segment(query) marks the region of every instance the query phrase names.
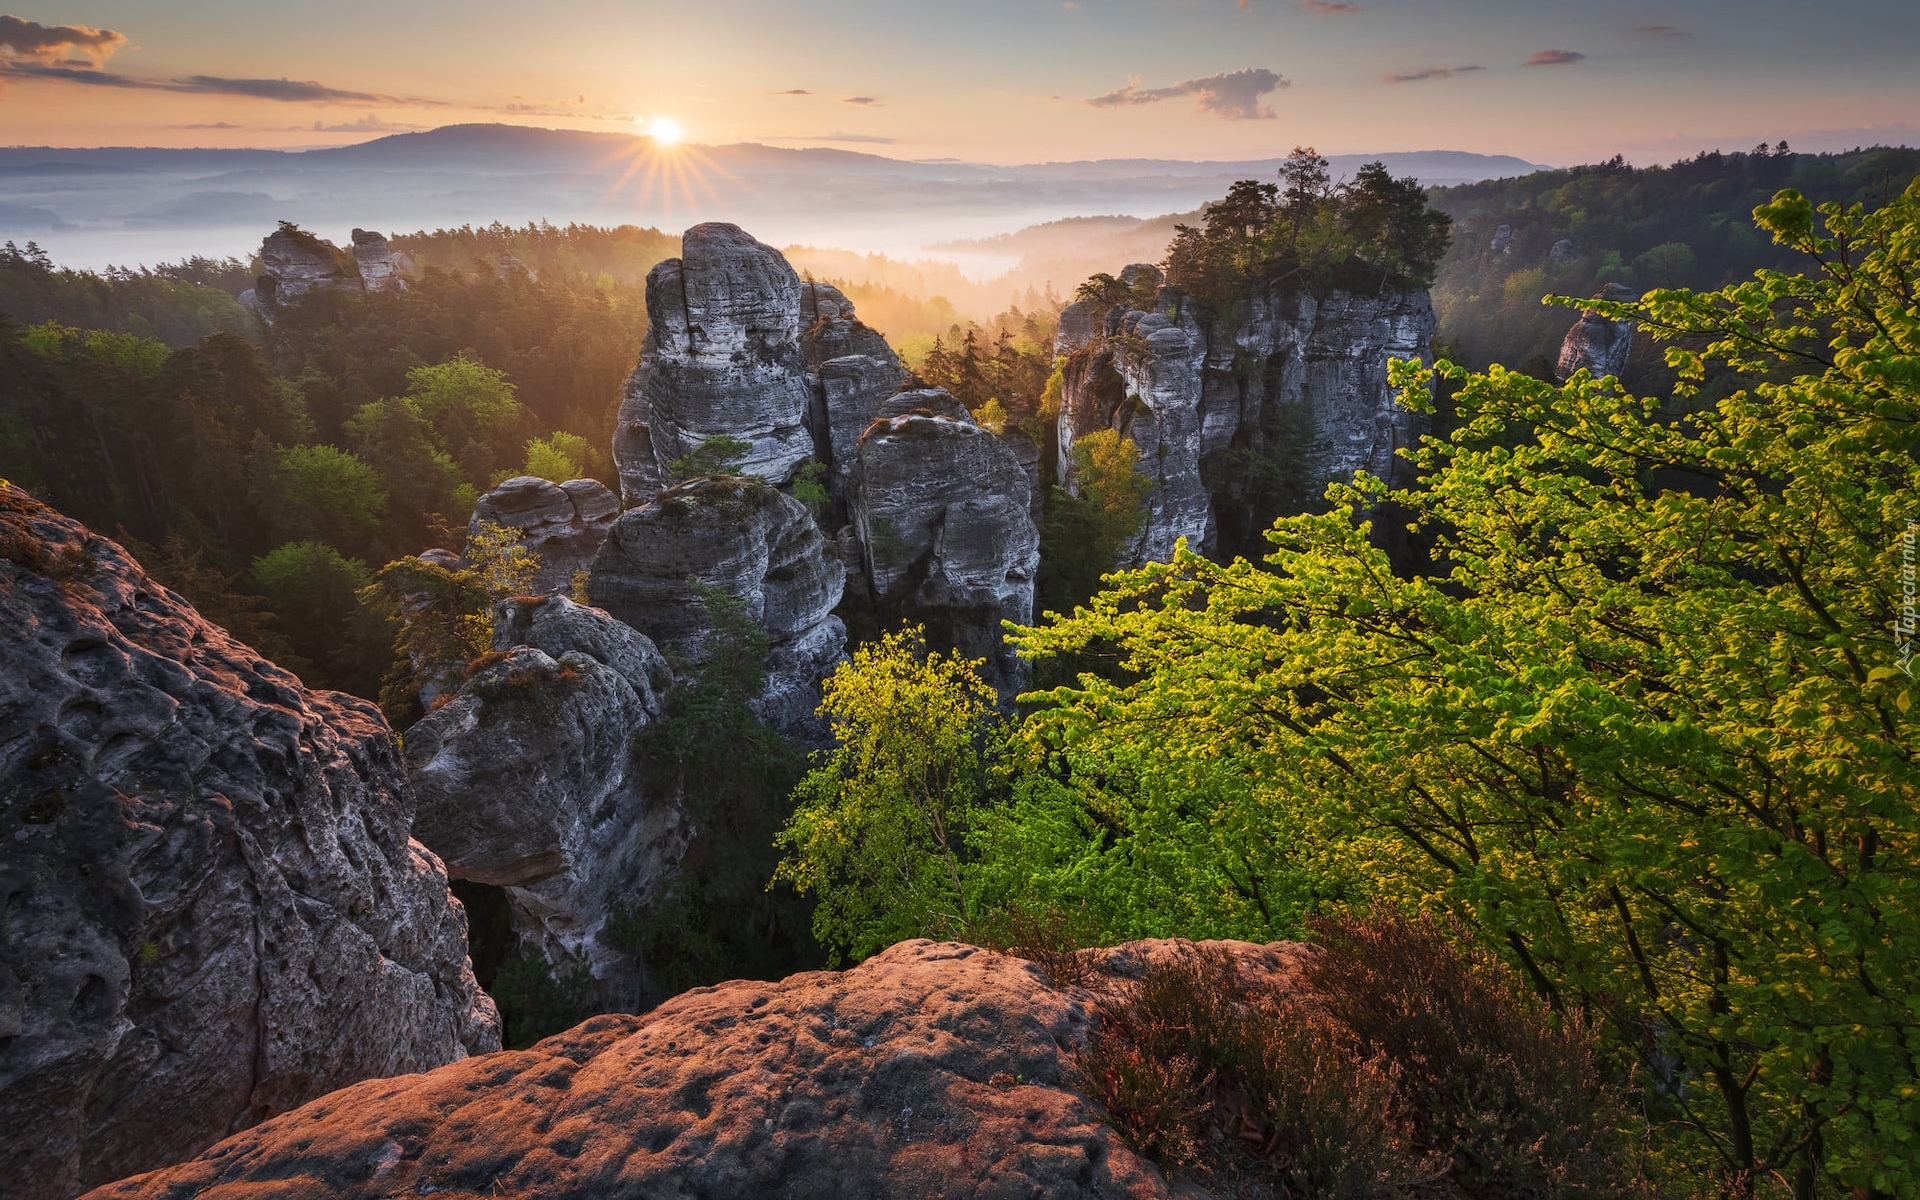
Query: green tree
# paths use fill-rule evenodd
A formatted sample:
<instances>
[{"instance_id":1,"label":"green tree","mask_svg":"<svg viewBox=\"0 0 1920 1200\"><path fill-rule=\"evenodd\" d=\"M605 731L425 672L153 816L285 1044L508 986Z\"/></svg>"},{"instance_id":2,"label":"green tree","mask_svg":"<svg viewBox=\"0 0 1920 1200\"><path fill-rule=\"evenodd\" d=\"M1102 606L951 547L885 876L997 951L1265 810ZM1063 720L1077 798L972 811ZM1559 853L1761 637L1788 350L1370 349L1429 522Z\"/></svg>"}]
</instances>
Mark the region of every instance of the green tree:
<instances>
[{"instance_id":1,"label":"green tree","mask_svg":"<svg viewBox=\"0 0 1920 1200\"><path fill-rule=\"evenodd\" d=\"M1207 769L1251 781L1239 803L1211 818L1262 827L1269 842L1322 846L1327 873L1406 904L1443 903L1503 952L1553 1006L1602 1019L1617 1053L1638 1059L1656 1148L1674 1166L1735 1196L1777 1186L1802 1200L1833 1190L1920 1195L1920 990L1920 781L1903 578L1920 478L1913 449L1920 410L1920 181L1880 212L1821 208L1786 190L1754 214L1767 233L1811 257L1814 275L1768 273L1714 294L1666 291L1606 311L1692 348L1667 352L1686 392L1717 369L1746 384L1682 421L1660 421L1661 403L1579 375L1560 389L1506 370L1395 368L1415 404L1437 372L1455 383L1461 428L1417 453L1426 486L1391 496L1435 544L1439 575L1397 579L1364 518L1389 494L1375 479L1329 488L1335 511L1278 520L1269 565L1215 564L1188 552L1117 579L1086 611L1019 637L1037 657L1112 645L1126 673L1026 698L1045 705L1028 732L1058 755L1116 759L1151 730L1126 766L1144 781Z\"/></svg>"},{"instance_id":2,"label":"green tree","mask_svg":"<svg viewBox=\"0 0 1920 1200\"><path fill-rule=\"evenodd\" d=\"M522 414L514 385L504 374L463 353L438 364L409 370L404 402L433 427L440 444L477 479L484 479L493 463L507 451Z\"/></svg>"},{"instance_id":3,"label":"green tree","mask_svg":"<svg viewBox=\"0 0 1920 1200\"><path fill-rule=\"evenodd\" d=\"M834 962L857 960L901 939L966 925L973 914L963 870L969 824L987 793L990 726L997 695L967 659L927 652L918 632L889 634L859 649L825 683L820 711L830 722L837 745L795 790L796 810L776 840L787 852L774 877L818 899L812 929Z\"/></svg>"},{"instance_id":4,"label":"green tree","mask_svg":"<svg viewBox=\"0 0 1920 1200\"><path fill-rule=\"evenodd\" d=\"M739 467L752 450L752 443L724 434L716 434L708 437L686 455L669 462L669 474L675 482L704 476L737 474Z\"/></svg>"},{"instance_id":5,"label":"green tree","mask_svg":"<svg viewBox=\"0 0 1920 1200\"><path fill-rule=\"evenodd\" d=\"M357 602L357 595L368 583L371 575L362 561L345 557L329 545L308 541L284 544L252 562L251 577L274 614L276 626L285 633L297 654L315 667L313 675L303 677L312 686L333 688L367 696L378 695L380 650L385 630Z\"/></svg>"},{"instance_id":6,"label":"green tree","mask_svg":"<svg viewBox=\"0 0 1920 1200\"><path fill-rule=\"evenodd\" d=\"M302 445L278 449L259 487L261 510L276 536L290 540L320 540L345 549L363 546L375 535L387 510L388 496L378 471L347 452L326 445Z\"/></svg>"},{"instance_id":7,"label":"green tree","mask_svg":"<svg viewBox=\"0 0 1920 1200\"><path fill-rule=\"evenodd\" d=\"M1145 520L1145 498L1153 483L1139 471L1136 443L1112 430L1099 430L1076 439L1072 451L1078 485L1078 495L1056 487L1048 497L1042 528L1040 603L1043 611L1070 611L1098 590L1102 575L1116 568Z\"/></svg>"}]
</instances>

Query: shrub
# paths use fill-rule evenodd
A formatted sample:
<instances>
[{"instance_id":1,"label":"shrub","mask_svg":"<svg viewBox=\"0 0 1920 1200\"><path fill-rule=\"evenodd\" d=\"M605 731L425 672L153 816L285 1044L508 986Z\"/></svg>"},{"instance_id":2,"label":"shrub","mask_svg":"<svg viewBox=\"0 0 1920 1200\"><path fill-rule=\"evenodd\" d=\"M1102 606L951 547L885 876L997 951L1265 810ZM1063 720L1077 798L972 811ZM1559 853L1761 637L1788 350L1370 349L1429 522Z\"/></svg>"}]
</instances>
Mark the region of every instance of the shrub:
<instances>
[{"instance_id":1,"label":"shrub","mask_svg":"<svg viewBox=\"0 0 1920 1200\"><path fill-rule=\"evenodd\" d=\"M1345 1200L1381 1196L1458 1196L1486 1200L1635 1194L1642 1186L1620 1159L1620 1099L1600 1078L1590 1028L1552 1018L1493 957L1460 945L1438 924L1379 914L1313 923L1321 945L1285 994L1253 994L1243 987L1226 952L1200 949L1151 967L1136 985L1117 987L1100 1001L1100 1024L1076 1062L1081 1083L1129 1143L1168 1170L1183 1169L1223 1189Z\"/></svg>"}]
</instances>

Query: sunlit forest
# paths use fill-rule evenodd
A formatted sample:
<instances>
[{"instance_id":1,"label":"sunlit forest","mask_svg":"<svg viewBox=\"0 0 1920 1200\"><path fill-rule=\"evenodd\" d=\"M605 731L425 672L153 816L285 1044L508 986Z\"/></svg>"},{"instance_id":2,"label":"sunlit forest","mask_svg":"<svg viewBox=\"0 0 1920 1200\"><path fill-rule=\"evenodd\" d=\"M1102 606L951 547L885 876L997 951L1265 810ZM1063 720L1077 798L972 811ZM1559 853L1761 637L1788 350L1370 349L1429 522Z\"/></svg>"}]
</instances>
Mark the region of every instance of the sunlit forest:
<instances>
[{"instance_id":1,"label":"sunlit forest","mask_svg":"<svg viewBox=\"0 0 1920 1200\"><path fill-rule=\"evenodd\" d=\"M966 423L1035 458L1033 621L1003 627L1026 672L1018 689L879 600L839 608L850 642L823 682L812 742L759 719L771 636L743 602L693 581L708 641L621 751L682 806L684 870L608 924L619 951L649 965L647 1004L727 980L851 966L923 936L1011 950L1068 987L1087 949L1149 938L1314 943L1312 1008L1235 1007L1231 964L1186 959L1107 1011L1074 1076L1125 1141L1162 1171L1305 1197L1910 1197L1920 1193L1920 773L1908 659L1920 398L1920 150L1798 154L1785 143L1644 168L1613 161L1435 190L1374 167L1337 180L1310 150L1166 226L1151 276L1116 261L1068 295L816 248L788 252L800 278L833 284L899 357L905 388L944 389ZM0 251L0 477L127 548L154 578L303 682L378 702L398 732L509 669L496 633L543 602L511 541L468 540L476 502L512 477L623 485L611 452L622 395L648 332L648 275L682 246L657 228L501 224L394 234L404 288L310 290L271 311L241 300L262 269L242 256L93 272L66 269L31 242ZM1131 555L1172 485L1135 443L1152 431L1141 394L1171 375L1168 330L1223 346L1283 308L1432 297L1431 354L1394 362L1390 389L1422 422L1394 477L1298 478L1297 429L1273 423L1207 458L1208 488L1255 513L1257 547L1210 555L1188 538L1166 562ZM562 1033L599 1010L592 984L517 943L491 893L461 879L478 981L496 1000L510 1048ZM788 479L744 479L745 442L713 437L674 463L670 486L713 479L873 542L818 466ZM1620 374L1555 376L1563 339L1583 308L1635 328ZM1280 378L1279 358L1227 352L1192 371L1222 389ZM1108 386L1115 416L1062 438Z\"/></svg>"}]
</instances>

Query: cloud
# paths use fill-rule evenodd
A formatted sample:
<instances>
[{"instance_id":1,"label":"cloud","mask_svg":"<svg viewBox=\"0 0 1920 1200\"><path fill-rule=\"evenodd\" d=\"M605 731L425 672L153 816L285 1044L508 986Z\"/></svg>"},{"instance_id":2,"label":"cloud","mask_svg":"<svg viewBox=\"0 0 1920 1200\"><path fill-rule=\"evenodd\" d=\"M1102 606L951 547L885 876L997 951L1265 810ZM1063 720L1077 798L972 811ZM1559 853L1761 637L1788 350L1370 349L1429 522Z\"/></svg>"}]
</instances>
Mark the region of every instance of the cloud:
<instances>
[{"instance_id":1,"label":"cloud","mask_svg":"<svg viewBox=\"0 0 1920 1200\"><path fill-rule=\"evenodd\" d=\"M1437 66L1404 73L1390 73L1384 76L1386 82L1395 84L1433 79L1446 79L1458 74L1485 70L1482 65L1470 64L1462 66Z\"/></svg>"},{"instance_id":2,"label":"cloud","mask_svg":"<svg viewBox=\"0 0 1920 1200\"><path fill-rule=\"evenodd\" d=\"M296 81L288 79L251 79L196 75L174 81L173 90L231 95L290 102L338 101L365 102L391 102L391 98L368 93L332 88L313 81Z\"/></svg>"},{"instance_id":3,"label":"cloud","mask_svg":"<svg viewBox=\"0 0 1920 1200\"><path fill-rule=\"evenodd\" d=\"M209 123L193 123L171 126L171 128L189 130L239 129L244 126L228 122L221 121Z\"/></svg>"},{"instance_id":4,"label":"cloud","mask_svg":"<svg viewBox=\"0 0 1920 1200\"><path fill-rule=\"evenodd\" d=\"M1094 107L1118 107L1151 104L1182 96L1194 96L1196 110L1212 113L1228 120L1251 119L1273 119L1276 115L1271 108L1258 104L1261 96L1289 85L1289 81L1271 70L1250 68L1213 76L1183 81L1162 88L1142 89L1134 81L1120 89L1083 101Z\"/></svg>"},{"instance_id":5,"label":"cloud","mask_svg":"<svg viewBox=\"0 0 1920 1200\"><path fill-rule=\"evenodd\" d=\"M0 15L0 61L12 62L24 59L46 66L83 61L97 69L129 42L126 35L112 30L82 25L45 26L10 15Z\"/></svg>"},{"instance_id":6,"label":"cloud","mask_svg":"<svg viewBox=\"0 0 1920 1200\"><path fill-rule=\"evenodd\" d=\"M1676 37L1689 36L1688 31L1676 26L1667 24L1655 24L1636 27L1635 32L1643 36L1654 37Z\"/></svg>"},{"instance_id":7,"label":"cloud","mask_svg":"<svg viewBox=\"0 0 1920 1200\"><path fill-rule=\"evenodd\" d=\"M403 98L330 87L314 81L296 81L288 79L252 79L197 75L169 80L147 78L94 69L47 65L34 62L0 62L0 83L12 79L47 79L98 87L234 96L297 103L369 103L432 107L442 107L446 102L420 98Z\"/></svg>"},{"instance_id":8,"label":"cloud","mask_svg":"<svg viewBox=\"0 0 1920 1200\"><path fill-rule=\"evenodd\" d=\"M843 98L843 102L856 105L865 106L877 106L881 103L877 98L866 96L852 96Z\"/></svg>"},{"instance_id":9,"label":"cloud","mask_svg":"<svg viewBox=\"0 0 1920 1200\"><path fill-rule=\"evenodd\" d=\"M1346 0L1297 0L1294 8L1305 12L1329 14L1364 12L1364 5ZM1244 0L1241 7L1245 7Z\"/></svg>"},{"instance_id":10,"label":"cloud","mask_svg":"<svg viewBox=\"0 0 1920 1200\"><path fill-rule=\"evenodd\" d=\"M772 93L770 93L775 95L806 96L814 94L810 90L801 88L793 88Z\"/></svg>"},{"instance_id":11,"label":"cloud","mask_svg":"<svg viewBox=\"0 0 1920 1200\"><path fill-rule=\"evenodd\" d=\"M1530 67L1550 65L1561 65L1575 63L1585 59L1586 55L1580 52L1558 49L1535 51L1523 65Z\"/></svg>"}]
</instances>

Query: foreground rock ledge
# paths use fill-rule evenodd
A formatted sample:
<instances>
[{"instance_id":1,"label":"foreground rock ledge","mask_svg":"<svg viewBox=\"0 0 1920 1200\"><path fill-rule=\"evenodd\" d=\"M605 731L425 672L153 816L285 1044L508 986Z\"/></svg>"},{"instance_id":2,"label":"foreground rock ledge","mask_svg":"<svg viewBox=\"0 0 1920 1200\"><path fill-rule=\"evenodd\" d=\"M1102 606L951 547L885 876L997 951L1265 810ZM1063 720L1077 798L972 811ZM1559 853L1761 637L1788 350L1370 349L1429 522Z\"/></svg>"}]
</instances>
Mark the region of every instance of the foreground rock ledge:
<instances>
[{"instance_id":1,"label":"foreground rock ledge","mask_svg":"<svg viewBox=\"0 0 1920 1200\"><path fill-rule=\"evenodd\" d=\"M682 994L644 1017L601 1015L525 1051L490 1054L414 1076L356 1085L226 1140L196 1160L99 1189L93 1198L465 1196L618 1197L1165 1197L1176 1193L1156 1169L1125 1146L1070 1083L1071 1052L1095 1017L1089 992L1057 989L1029 962L963 945L905 942L844 973L808 972L777 983L735 982ZM1293 967L1291 947L1228 943L1243 974L1278 986ZM1124 977L1182 944L1163 941L1098 952L1107 971Z\"/></svg>"},{"instance_id":2,"label":"foreground rock ledge","mask_svg":"<svg viewBox=\"0 0 1920 1200\"><path fill-rule=\"evenodd\" d=\"M112 543L0 482L0 947L0 1198L55 1200L124 1175L180 1160L253 1123L365 1078L418 1071L499 1047L498 1017L469 968L464 910L450 897L442 863L408 836L415 806L390 730L371 703L309 688L202 618Z\"/></svg>"}]
</instances>

